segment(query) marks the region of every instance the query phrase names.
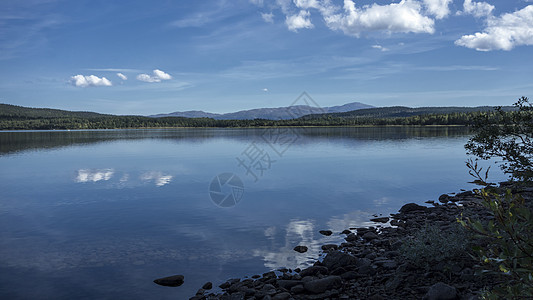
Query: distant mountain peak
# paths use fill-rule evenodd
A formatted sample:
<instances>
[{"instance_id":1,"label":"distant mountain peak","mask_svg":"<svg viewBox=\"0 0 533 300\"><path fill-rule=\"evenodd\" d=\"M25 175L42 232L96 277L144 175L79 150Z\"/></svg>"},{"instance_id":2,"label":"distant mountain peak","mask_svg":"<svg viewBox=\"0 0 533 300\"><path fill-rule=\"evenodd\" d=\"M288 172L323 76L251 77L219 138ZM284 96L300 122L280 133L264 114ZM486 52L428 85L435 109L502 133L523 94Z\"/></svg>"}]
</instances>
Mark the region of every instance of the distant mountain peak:
<instances>
[{"instance_id":1,"label":"distant mountain peak","mask_svg":"<svg viewBox=\"0 0 533 300\"><path fill-rule=\"evenodd\" d=\"M299 118L305 115L313 114L332 113L339 113L357 110L361 109L374 108L373 106L359 102L352 102L340 106L324 107L323 108L304 105L299 105L286 107L266 108L261 108L245 110L229 113L220 114L194 110L190 111L177 111L172 113L152 115L149 117L176 117L199 118L206 117L221 120L235 119L239 120L250 119L260 119L279 120Z\"/></svg>"}]
</instances>

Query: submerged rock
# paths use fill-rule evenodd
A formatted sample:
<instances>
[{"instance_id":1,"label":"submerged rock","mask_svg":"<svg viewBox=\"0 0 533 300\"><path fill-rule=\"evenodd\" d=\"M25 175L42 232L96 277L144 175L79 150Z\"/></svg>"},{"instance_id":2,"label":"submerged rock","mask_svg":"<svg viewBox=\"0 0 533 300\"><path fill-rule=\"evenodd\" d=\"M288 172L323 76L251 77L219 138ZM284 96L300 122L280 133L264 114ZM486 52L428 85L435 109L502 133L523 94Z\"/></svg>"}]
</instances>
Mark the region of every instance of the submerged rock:
<instances>
[{"instance_id":1,"label":"submerged rock","mask_svg":"<svg viewBox=\"0 0 533 300\"><path fill-rule=\"evenodd\" d=\"M308 251L308 247L307 246L303 246L299 245L300 246L296 246L294 249L294 251L301 253L304 253Z\"/></svg>"},{"instance_id":2,"label":"submerged rock","mask_svg":"<svg viewBox=\"0 0 533 300\"><path fill-rule=\"evenodd\" d=\"M332 235L333 232L330 230L320 230L319 233L323 235L328 236Z\"/></svg>"},{"instance_id":3,"label":"submerged rock","mask_svg":"<svg viewBox=\"0 0 533 300\"><path fill-rule=\"evenodd\" d=\"M172 275L174 276L162 277L164 278L155 279L153 282L159 285L173 287L181 286L184 282L184 276L182 275Z\"/></svg>"}]
</instances>

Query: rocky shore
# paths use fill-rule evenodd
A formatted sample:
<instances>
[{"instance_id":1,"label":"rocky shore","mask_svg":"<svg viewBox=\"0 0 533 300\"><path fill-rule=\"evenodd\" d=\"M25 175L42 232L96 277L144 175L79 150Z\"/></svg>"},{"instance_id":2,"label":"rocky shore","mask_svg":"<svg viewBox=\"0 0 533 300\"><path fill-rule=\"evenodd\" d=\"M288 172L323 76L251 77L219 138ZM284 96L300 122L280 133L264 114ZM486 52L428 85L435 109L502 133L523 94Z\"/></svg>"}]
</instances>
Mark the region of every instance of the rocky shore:
<instances>
[{"instance_id":1,"label":"rocky shore","mask_svg":"<svg viewBox=\"0 0 533 300\"><path fill-rule=\"evenodd\" d=\"M428 201L429 207L411 203L404 205L397 214L372 220L385 224L367 228L349 228L340 233L332 233L345 235L345 242L339 245L333 244L323 245L324 259L303 270L281 269L243 279L232 279L219 285L223 292L211 293L212 284L208 281L191 299L197 300L208 299L262 299L266 300L309 299L478 299L483 290L492 287L502 279L492 276L475 274L478 262L468 254L471 245L466 235L470 234L457 223L457 218L468 218L486 220L492 217L481 204L481 198L471 191L467 191L454 195L441 195L437 201ZM520 191L525 198L533 199L533 190ZM301 245L294 250L305 253L306 245ZM320 234L331 235L332 231L324 230Z\"/></svg>"}]
</instances>

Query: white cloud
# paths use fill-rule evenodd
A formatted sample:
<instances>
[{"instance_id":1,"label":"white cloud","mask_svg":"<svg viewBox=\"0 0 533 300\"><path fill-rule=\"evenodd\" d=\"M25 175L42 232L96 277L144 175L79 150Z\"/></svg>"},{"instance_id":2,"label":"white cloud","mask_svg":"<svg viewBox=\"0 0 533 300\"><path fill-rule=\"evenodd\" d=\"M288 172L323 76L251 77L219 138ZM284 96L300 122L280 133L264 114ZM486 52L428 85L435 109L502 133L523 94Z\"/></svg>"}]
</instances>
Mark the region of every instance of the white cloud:
<instances>
[{"instance_id":1,"label":"white cloud","mask_svg":"<svg viewBox=\"0 0 533 300\"><path fill-rule=\"evenodd\" d=\"M85 169L81 169L79 170L78 171L78 175L75 180L79 183L89 182L90 181L95 182L103 180L106 181L112 178L114 171L113 169L91 170Z\"/></svg>"},{"instance_id":2,"label":"white cloud","mask_svg":"<svg viewBox=\"0 0 533 300\"><path fill-rule=\"evenodd\" d=\"M263 0L249 0L251 3L256 5L262 7L264 3L263 4Z\"/></svg>"},{"instance_id":3,"label":"white cloud","mask_svg":"<svg viewBox=\"0 0 533 300\"><path fill-rule=\"evenodd\" d=\"M424 4L425 5L427 10L430 14L434 15L436 19L441 19L449 15L450 14L449 5L452 1L453 0L423 0Z\"/></svg>"},{"instance_id":4,"label":"white cloud","mask_svg":"<svg viewBox=\"0 0 533 300\"><path fill-rule=\"evenodd\" d=\"M472 0L465 0L463 4L464 11L461 13L472 15L477 18L490 16L495 7L492 5L488 3L484 2L472 2Z\"/></svg>"},{"instance_id":5,"label":"white cloud","mask_svg":"<svg viewBox=\"0 0 533 300\"><path fill-rule=\"evenodd\" d=\"M120 73L120 72L116 74L119 78L123 80L127 80L128 79L127 76L122 73Z\"/></svg>"},{"instance_id":6,"label":"white cloud","mask_svg":"<svg viewBox=\"0 0 533 300\"><path fill-rule=\"evenodd\" d=\"M389 49L380 45L372 45L372 48L380 50L384 52L387 51L389 51Z\"/></svg>"},{"instance_id":7,"label":"white cloud","mask_svg":"<svg viewBox=\"0 0 533 300\"><path fill-rule=\"evenodd\" d=\"M160 82L163 80L168 80L172 79L172 76L165 72L158 69L154 69L156 70L153 70L153 75L143 74L139 74L136 78L141 81L153 83L154 82Z\"/></svg>"},{"instance_id":8,"label":"white cloud","mask_svg":"<svg viewBox=\"0 0 533 300\"><path fill-rule=\"evenodd\" d=\"M172 79L172 76L167 73L164 72L158 69L154 69L153 72L154 76L155 76L161 79L162 80L168 80Z\"/></svg>"},{"instance_id":9,"label":"white cloud","mask_svg":"<svg viewBox=\"0 0 533 300\"><path fill-rule=\"evenodd\" d=\"M357 8L352 0L344 0L344 13L338 14L323 15L328 27L333 30L340 30L349 35L359 37L361 33L366 32L384 31L390 33L400 32L403 33L434 33L434 20L421 14L422 9L420 3L412 0L403 0L398 3L392 3L388 5L381 5L375 4L363 6L362 8Z\"/></svg>"},{"instance_id":10,"label":"white cloud","mask_svg":"<svg viewBox=\"0 0 533 300\"><path fill-rule=\"evenodd\" d=\"M265 22L269 23L273 23L274 22L273 17L274 17L273 13L261 13L262 18Z\"/></svg>"},{"instance_id":11,"label":"white cloud","mask_svg":"<svg viewBox=\"0 0 533 300\"><path fill-rule=\"evenodd\" d=\"M268 88L263 88L262 91L264 92L268 92L269 91Z\"/></svg>"},{"instance_id":12,"label":"white cloud","mask_svg":"<svg viewBox=\"0 0 533 300\"><path fill-rule=\"evenodd\" d=\"M297 15L293 15L289 16L286 17L286 24L289 30L296 32L300 29L309 29L314 27L314 26L311 22L310 17L310 13L307 11L301 10Z\"/></svg>"},{"instance_id":13,"label":"white cloud","mask_svg":"<svg viewBox=\"0 0 533 300\"><path fill-rule=\"evenodd\" d=\"M498 17L489 17L487 20L487 26L483 32L477 32L472 35L463 35L460 39L455 41L456 45L462 46L480 51L505 50L512 50L515 46L526 45L533 45L533 5L529 5L524 8L513 13L508 13Z\"/></svg>"},{"instance_id":14,"label":"white cloud","mask_svg":"<svg viewBox=\"0 0 533 300\"><path fill-rule=\"evenodd\" d=\"M80 87L87 87L108 86L112 86L112 83L107 78L103 77L100 78L94 75L85 76L83 75L76 75L71 77L70 82L73 86Z\"/></svg>"}]
</instances>

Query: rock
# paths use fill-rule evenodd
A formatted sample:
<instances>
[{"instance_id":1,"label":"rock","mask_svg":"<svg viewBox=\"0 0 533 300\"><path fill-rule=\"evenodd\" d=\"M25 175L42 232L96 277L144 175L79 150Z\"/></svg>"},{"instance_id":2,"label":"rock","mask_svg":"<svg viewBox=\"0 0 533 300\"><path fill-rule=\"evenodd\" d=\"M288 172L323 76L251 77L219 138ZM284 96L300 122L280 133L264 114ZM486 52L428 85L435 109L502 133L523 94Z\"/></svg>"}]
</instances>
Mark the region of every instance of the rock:
<instances>
[{"instance_id":1,"label":"rock","mask_svg":"<svg viewBox=\"0 0 533 300\"><path fill-rule=\"evenodd\" d=\"M414 211L423 211L427 210L427 207L423 206L413 203L408 203L401 207L399 211L402 213L406 213Z\"/></svg>"},{"instance_id":2,"label":"rock","mask_svg":"<svg viewBox=\"0 0 533 300\"><path fill-rule=\"evenodd\" d=\"M341 278L348 281L354 279L358 278L358 274L356 272L352 271L350 271L343 273L341 276Z\"/></svg>"},{"instance_id":3,"label":"rock","mask_svg":"<svg viewBox=\"0 0 533 300\"><path fill-rule=\"evenodd\" d=\"M341 277L337 276L329 276L324 278L311 281L304 283L304 289L312 293L317 294L323 293L328 290L333 288L337 288L341 286L342 285L342 281Z\"/></svg>"},{"instance_id":4,"label":"rock","mask_svg":"<svg viewBox=\"0 0 533 300\"><path fill-rule=\"evenodd\" d=\"M304 253L308 251L308 247L307 246L303 246L299 245L300 246L296 246L294 249L294 251L301 253Z\"/></svg>"},{"instance_id":5,"label":"rock","mask_svg":"<svg viewBox=\"0 0 533 300\"><path fill-rule=\"evenodd\" d=\"M181 286L184 282L184 276L182 275L174 275L172 276L165 277L163 278L155 279L153 282L159 285L173 287Z\"/></svg>"},{"instance_id":6,"label":"rock","mask_svg":"<svg viewBox=\"0 0 533 300\"><path fill-rule=\"evenodd\" d=\"M439 202L440 202L444 204L448 202L452 199L452 197L446 194L443 194L438 198Z\"/></svg>"},{"instance_id":7,"label":"rock","mask_svg":"<svg viewBox=\"0 0 533 300\"><path fill-rule=\"evenodd\" d=\"M297 285L291 288L291 293L296 294L300 294L304 292L305 292L305 288L304 287L302 284L298 284L300 285Z\"/></svg>"},{"instance_id":8,"label":"rock","mask_svg":"<svg viewBox=\"0 0 533 300\"><path fill-rule=\"evenodd\" d=\"M335 244L324 244L326 245L322 245L321 248L323 251L336 250L338 249L338 246Z\"/></svg>"},{"instance_id":9,"label":"rock","mask_svg":"<svg viewBox=\"0 0 533 300\"><path fill-rule=\"evenodd\" d=\"M389 221L389 217L379 217L377 218L373 218L369 220L373 222L383 223L387 223Z\"/></svg>"},{"instance_id":10,"label":"rock","mask_svg":"<svg viewBox=\"0 0 533 300\"><path fill-rule=\"evenodd\" d=\"M378 235L373 232L368 232L366 233L362 236L364 240L370 241L378 238Z\"/></svg>"},{"instance_id":11,"label":"rock","mask_svg":"<svg viewBox=\"0 0 533 300\"><path fill-rule=\"evenodd\" d=\"M280 288L285 288L283 289L289 290L293 287L301 283L300 281L294 280L278 280L277 283Z\"/></svg>"},{"instance_id":12,"label":"rock","mask_svg":"<svg viewBox=\"0 0 533 300\"><path fill-rule=\"evenodd\" d=\"M272 297L272 300L286 300L290 298L291 296L291 294L287 292L283 292L278 294L277 294Z\"/></svg>"},{"instance_id":13,"label":"rock","mask_svg":"<svg viewBox=\"0 0 533 300\"><path fill-rule=\"evenodd\" d=\"M359 258L356 263L356 266L360 268L361 267L366 266L370 266L372 263L371 259L370 259L366 257L364 258ZM376 254L372 253L368 255L374 255L375 258L375 255Z\"/></svg>"},{"instance_id":14,"label":"rock","mask_svg":"<svg viewBox=\"0 0 533 300\"><path fill-rule=\"evenodd\" d=\"M332 235L333 232L330 230L320 230L319 233L323 235L328 236Z\"/></svg>"},{"instance_id":15,"label":"rock","mask_svg":"<svg viewBox=\"0 0 533 300\"><path fill-rule=\"evenodd\" d=\"M299 275L302 277L310 276L314 276L318 274L323 274L325 275L329 273L329 271L327 267L321 266L312 266L310 267L305 269L301 271L300 271Z\"/></svg>"},{"instance_id":16,"label":"rock","mask_svg":"<svg viewBox=\"0 0 533 300\"><path fill-rule=\"evenodd\" d=\"M350 233L350 235L349 233L345 239L346 241L350 242L354 242L358 240L358 239L357 235L356 235L352 233Z\"/></svg>"},{"instance_id":17,"label":"rock","mask_svg":"<svg viewBox=\"0 0 533 300\"><path fill-rule=\"evenodd\" d=\"M423 299L426 300L452 300L457 299L457 291L455 287L446 284L441 282L438 282L430 287Z\"/></svg>"},{"instance_id":18,"label":"rock","mask_svg":"<svg viewBox=\"0 0 533 300\"><path fill-rule=\"evenodd\" d=\"M347 230L344 230L340 233L342 234L346 234L347 235L353 232L349 231L351 230L345 229Z\"/></svg>"},{"instance_id":19,"label":"rock","mask_svg":"<svg viewBox=\"0 0 533 300\"><path fill-rule=\"evenodd\" d=\"M213 289L212 288L213 285L212 282L209 282L205 283L202 287L202 289L207 290Z\"/></svg>"},{"instance_id":20,"label":"rock","mask_svg":"<svg viewBox=\"0 0 533 300\"><path fill-rule=\"evenodd\" d=\"M226 289L230 287L231 285L231 283L227 282L225 282L221 284L218 286L222 289Z\"/></svg>"},{"instance_id":21,"label":"rock","mask_svg":"<svg viewBox=\"0 0 533 300\"><path fill-rule=\"evenodd\" d=\"M339 267L344 267L348 266L357 264L357 259L351 255L338 251L334 252L329 252L324 259L322 263L322 264L330 270L333 270Z\"/></svg>"}]
</instances>

